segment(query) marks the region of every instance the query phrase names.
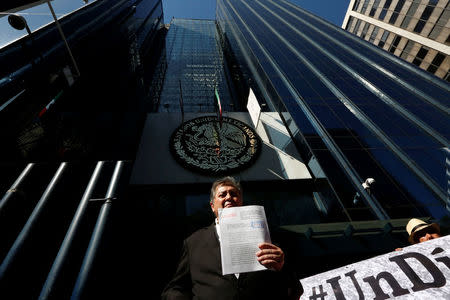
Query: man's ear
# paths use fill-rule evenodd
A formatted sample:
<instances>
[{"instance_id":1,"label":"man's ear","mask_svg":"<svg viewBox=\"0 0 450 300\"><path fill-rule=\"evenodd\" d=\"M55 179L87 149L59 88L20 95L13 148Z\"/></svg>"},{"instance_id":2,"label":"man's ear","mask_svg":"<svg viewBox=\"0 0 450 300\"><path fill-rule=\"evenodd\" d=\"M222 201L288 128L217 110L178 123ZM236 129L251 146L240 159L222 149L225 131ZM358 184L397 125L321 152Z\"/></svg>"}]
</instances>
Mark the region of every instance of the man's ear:
<instances>
[{"instance_id":1,"label":"man's ear","mask_svg":"<svg viewBox=\"0 0 450 300\"><path fill-rule=\"evenodd\" d=\"M212 211L214 211L214 202L210 202L210 206Z\"/></svg>"}]
</instances>

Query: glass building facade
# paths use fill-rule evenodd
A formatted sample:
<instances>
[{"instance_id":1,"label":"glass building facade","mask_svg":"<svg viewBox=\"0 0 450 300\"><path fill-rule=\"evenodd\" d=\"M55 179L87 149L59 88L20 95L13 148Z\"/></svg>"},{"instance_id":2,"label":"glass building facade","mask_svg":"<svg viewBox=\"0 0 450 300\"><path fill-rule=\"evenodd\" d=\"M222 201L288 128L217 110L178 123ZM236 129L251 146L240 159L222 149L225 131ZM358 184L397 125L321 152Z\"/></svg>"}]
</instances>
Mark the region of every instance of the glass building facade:
<instances>
[{"instance_id":1,"label":"glass building facade","mask_svg":"<svg viewBox=\"0 0 450 300\"><path fill-rule=\"evenodd\" d=\"M91 285L76 284L80 269L101 207L89 201L77 220L84 226L75 228L77 238L68 247L70 254L62 255L62 246L75 215L90 179L96 177L89 199L105 197L104 183L108 186L119 159L124 169L134 157L148 108L146 93L160 55L160 39L164 37L162 0L141 0L73 1L68 5L56 0L51 3L56 6L83 6L58 18L62 30L80 72L78 77L55 22L36 29L32 25L34 19L50 12L46 2L40 15L34 16L18 11L30 25L33 33L0 47L0 194L0 299L65 299L76 298L80 299L139 298L128 295L133 279L127 284L127 291L123 290L125 272L122 265L128 254L119 259L114 250L125 244L127 249L132 244L124 240L120 230L114 230L114 238L105 234L103 241L111 242L96 259L96 267ZM125 171L119 180L115 186L125 187L128 181ZM112 218L121 223L125 216L114 214ZM8 15L2 10L2 24L7 24ZM62 269L55 267L55 260L64 261ZM103 264L103 258L116 262ZM22 1L8 4L17 7ZM115 237L122 241L115 244Z\"/></svg>"},{"instance_id":2,"label":"glass building facade","mask_svg":"<svg viewBox=\"0 0 450 300\"><path fill-rule=\"evenodd\" d=\"M183 100L183 108L185 112L215 112L217 104L214 99L214 91L217 87L224 111L231 111L235 109L230 87L230 82L225 68L223 52L218 41L215 22L211 20L172 19L166 38L166 49L160 63L167 65L164 82L158 103L157 112L180 112L180 96Z\"/></svg>"},{"instance_id":3,"label":"glass building facade","mask_svg":"<svg viewBox=\"0 0 450 300\"><path fill-rule=\"evenodd\" d=\"M326 176L332 196L322 197L325 207L339 207L325 213L340 214L339 219L349 221L378 219L382 220L427 216L438 220L448 216L449 210L445 161L448 154L450 126L449 120L450 86L445 82L430 75L286 1L259 0L250 2L238 0L219 0L217 4L217 21L233 55L251 80L251 86L258 91L259 101L266 103L270 110L279 112L305 161L316 159ZM367 190L361 185L369 178L374 178L376 183Z\"/></svg>"}]
</instances>

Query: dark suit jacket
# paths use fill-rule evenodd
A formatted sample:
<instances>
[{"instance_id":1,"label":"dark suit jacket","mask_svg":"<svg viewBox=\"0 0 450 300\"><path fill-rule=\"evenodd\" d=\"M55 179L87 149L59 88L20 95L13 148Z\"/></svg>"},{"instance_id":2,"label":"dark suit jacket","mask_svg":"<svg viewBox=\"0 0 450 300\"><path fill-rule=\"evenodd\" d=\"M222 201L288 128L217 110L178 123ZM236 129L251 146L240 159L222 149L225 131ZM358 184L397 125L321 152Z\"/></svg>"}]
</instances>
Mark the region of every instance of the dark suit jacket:
<instances>
[{"instance_id":1,"label":"dark suit jacket","mask_svg":"<svg viewBox=\"0 0 450 300\"><path fill-rule=\"evenodd\" d=\"M276 300L291 299L298 299L301 287L299 281L290 273L285 270L278 272L267 270L240 274L238 280L234 274L228 275L222 275L219 240L214 225L198 230L184 241L181 259L175 274L173 278L163 291L162 298L167 300L182 299L203 299L207 300L236 299L272 299Z\"/></svg>"}]
</instances>

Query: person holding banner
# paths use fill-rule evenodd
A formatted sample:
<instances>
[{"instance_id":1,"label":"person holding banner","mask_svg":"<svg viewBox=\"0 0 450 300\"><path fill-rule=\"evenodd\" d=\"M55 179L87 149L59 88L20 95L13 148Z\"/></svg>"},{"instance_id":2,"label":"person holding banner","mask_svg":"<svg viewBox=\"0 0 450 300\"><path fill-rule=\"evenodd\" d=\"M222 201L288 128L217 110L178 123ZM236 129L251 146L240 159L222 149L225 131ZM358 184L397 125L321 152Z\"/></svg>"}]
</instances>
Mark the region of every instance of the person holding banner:
<instances>
[{"instance_id":1,"label":"person holding banner","mask_svg":"<svg viewBox=\"0 0 450 300\"><path fill-rule=\"evenodd\" d=\"M408 240L411 244L415 244L441 237L440 226L435 223L427 223L419 219L413 218L407 223L406 228L409 236Z\"/></svg>"},{"instance_id":2,"label":"person holding banner","mask_svg":"<svg viewBox=\"0 0 450 300\"><path fill-rule=\"evenodd\" d=\"M285 256L282 249L272 243L263 243L258 246L261 250L256 253L257 260L269 270L236 274L222 275L220 247L220 239L218 227L218 214L219 208L234 207L243 205L241 185L232 177L225 177L214 182L211 189L210 200L211 209L216 217L215 223L195 232L184 241L181 258L174 276L165 288L162 294L162 299L168 300L181 299L212 299L216 300L225 299L298 299L303 291L300 282L288 268L285 263Z\"/></svg>"},{"instance_id":3,"label":"person holding banner","mask_svg":"<svg viewBox=\"0 0 450 300\"><path fill-rule=\"evenodd\" d=\"M435 223L428 223L416 218L411 218L408 222L406 226L406 230L409 236L408 241L412 244L416 244L441 237L440 226ZM399 251L403 250L403 248L396 248L395 251Z\"/></svg>"}]
</instances>

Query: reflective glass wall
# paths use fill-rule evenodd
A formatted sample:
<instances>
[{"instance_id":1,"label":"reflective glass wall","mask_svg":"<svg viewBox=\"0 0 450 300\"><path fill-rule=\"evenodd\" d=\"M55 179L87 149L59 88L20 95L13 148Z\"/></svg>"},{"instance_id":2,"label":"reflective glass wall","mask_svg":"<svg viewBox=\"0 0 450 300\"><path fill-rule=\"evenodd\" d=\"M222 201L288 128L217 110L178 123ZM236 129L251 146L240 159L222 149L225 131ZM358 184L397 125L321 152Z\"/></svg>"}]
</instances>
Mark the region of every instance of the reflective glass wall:
<instances>
[{"instance_id":1,"label":"reflective glass wall","mask_svg":"<svg viewBox=\"0 0 450 300\"><path fill-rule=\"evenodd\" d=\"M224 111L234 111L235 109L224 63L223 53L219 45L215 23L211 20L172 19L166 38L166 47L163 59L167 65L165 76L158 107L158 112L180 112L180 99L182 95L184 112L214 112L216 105L214 99L214 89L217 87Z\"/></svg>"},{"instance_id":2,"label":"reflective glass wall","mask_svg":"<svg viewBox=\"0 0 450 300\"><path fill-rule=\"evenodd\" d=\"M219 27L238 63L258 91L261 102L266 102L271 110L279 112L305 159L316 160L326 176L326 181L332 185L327 191L332 193L334 197L318 197L331 199L350 220L386 219L430 216L439 220L448 214L446 168L445 164L449 143L450 129L449 114L450 86L445 82L403 61L286 1L256 0L251 2L240 0L218 0L216 16Z\"/></svg>"}]
</instances>

